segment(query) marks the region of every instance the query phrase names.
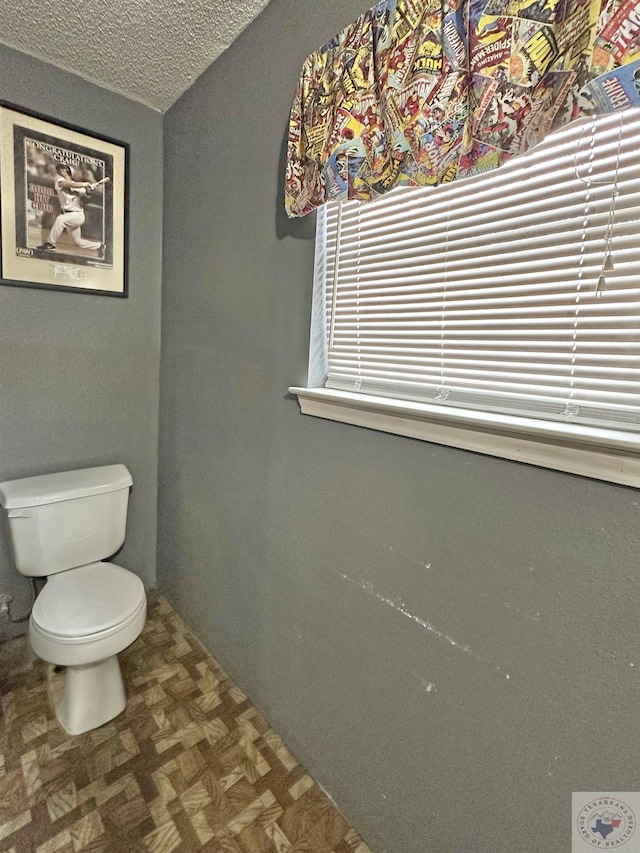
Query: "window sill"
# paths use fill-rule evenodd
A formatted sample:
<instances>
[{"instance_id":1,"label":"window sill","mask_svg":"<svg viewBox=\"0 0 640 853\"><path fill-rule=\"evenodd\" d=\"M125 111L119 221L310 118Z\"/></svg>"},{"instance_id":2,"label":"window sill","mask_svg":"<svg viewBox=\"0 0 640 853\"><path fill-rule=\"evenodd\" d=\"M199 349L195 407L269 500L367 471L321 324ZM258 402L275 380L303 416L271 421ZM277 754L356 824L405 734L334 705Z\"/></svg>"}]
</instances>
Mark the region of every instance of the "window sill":
<instances>
[{"instance_id":1,"label":"window sill","mask_svg":"<svg viewBox=\"0 0 640 853\"><path fill-rule=\"evenodd\" d=\"M289 391L297 396L302 413L422 440L629 486L640 487L640 435L629 432L561 423L442 407L320 388L291 387Z\"/></svg>"}]
</instances>

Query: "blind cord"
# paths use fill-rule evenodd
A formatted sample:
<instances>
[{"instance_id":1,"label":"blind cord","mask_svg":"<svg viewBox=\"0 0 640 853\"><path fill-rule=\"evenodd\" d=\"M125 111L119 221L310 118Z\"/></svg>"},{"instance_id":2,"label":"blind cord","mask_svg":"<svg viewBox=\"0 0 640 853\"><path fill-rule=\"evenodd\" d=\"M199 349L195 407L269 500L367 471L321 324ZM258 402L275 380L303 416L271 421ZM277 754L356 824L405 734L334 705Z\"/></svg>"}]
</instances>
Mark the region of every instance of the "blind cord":
<instances>
[{"instance_id":1,"label":"blind cord","mask_svg":"<svg viewBox=\"0 0 640 853\"><path fill-rule=\"evenodd\" d=\"M596 122L594 115L592 121L587 174L585 196L585 204L581 234L576 286L575 307L572 334L572 344L569 383L569 397L562 412L562 416L570 420L579 414L580 410L573 400L575 392L575 375L577 356L580 307L587 249L591 191L595 152Z\"/></svg>"},{"instance_id":2,"label":"blind cord","mask_svg":"<svg viewBox=\"0 0 640 853\"><path fill-rule=\"evenodd\" d=\"M442 304L441 319L440 342L440 384L436 391L435 399L440 402L444 402L450 397L450 392L445 386L445 328L447 313L446 307L447 291L448 260L449 244L450 208L451 204L450 197L447 201L445 232L444 263L442 291Z\"/></svg>"},{"instance_id":3,"label":"blind cord","mask_svg":"<svg viewBox=\"0 0 640 853\"><path fill-rule=\"evenodd\" d=\"M617 200L619 194L618 185L623 119L624 114L621 112L618 136L618 147L616 159L616 163L611 198L609 207L607 225L604 238L605 252L602 265L595 292L596 297L600 298L606 289L606 282L605 273L614 271L614 267L612 251L614 220Z\"/></svg>"}]
</instances>

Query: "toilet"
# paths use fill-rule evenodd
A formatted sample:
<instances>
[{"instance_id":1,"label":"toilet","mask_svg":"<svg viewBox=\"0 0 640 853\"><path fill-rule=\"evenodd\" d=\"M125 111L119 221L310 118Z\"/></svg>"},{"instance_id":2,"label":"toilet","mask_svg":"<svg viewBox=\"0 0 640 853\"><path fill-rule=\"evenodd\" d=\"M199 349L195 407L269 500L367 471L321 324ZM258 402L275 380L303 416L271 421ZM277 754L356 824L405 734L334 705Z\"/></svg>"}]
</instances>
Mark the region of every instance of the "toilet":
<instances>
[{"instance_id":1,"label":"toilet","mask_svg":"<svg viewBox=\"0 0 640 853\"><path fill-rule=\"evenodd\" d=\"M32 477L0 483L0 505L6 510L10 540L16 567L21 574L30 577L46 577L46 584L35 601L29 623L30 642L36 655L49 663L66 667L64 690L56 709L57 718L68 734L77 735L101 726L122 712L126 703L125 690L117 656L141 634L146 618L146 597L142 581L131 572L105 560L118 551L124 542L128 499L132 478L125 465L118 464Z\"/></svg>"}]
</instances>

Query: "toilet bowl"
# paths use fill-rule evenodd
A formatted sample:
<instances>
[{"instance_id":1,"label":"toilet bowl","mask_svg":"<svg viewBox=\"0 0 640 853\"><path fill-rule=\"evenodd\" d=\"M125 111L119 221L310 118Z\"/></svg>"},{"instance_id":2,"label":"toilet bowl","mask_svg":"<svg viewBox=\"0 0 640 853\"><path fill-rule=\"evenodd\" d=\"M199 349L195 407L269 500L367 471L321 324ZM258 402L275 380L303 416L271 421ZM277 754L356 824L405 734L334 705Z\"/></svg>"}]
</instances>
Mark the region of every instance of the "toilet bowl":
<instances>
[{"instance_id":1,"label":"toilet bowl","mask_svg":"<svg viewBox=\"0 0 640 853\"><path fill-rule=\"evenodd\" d=\"M0 484L0 503L7 512L11 545L18 570L29 577L47 577L47 583L34 604L29 623L29 639L36 655L47 662L66 667L64 691L56 709L56 717L69 734L79 734L101 726L122 712L126 704L125 690L117 656L140 635L146 620L146 597L142 581L128 570L102 559L116 552L123 544L129 488L133 480L124 465L115 465L16 480Z\"/></svg>"},{"instance_id":2,"label":"toilet bowl","mask_svg":"<svg viewBox=\"0 0 640 853\"><path fill-rule=\"evenodd\" d=\"M52 576L35 602L30 621L30 642L37 656L50 663L67 667L64 690L57 712L58 720L69 734L78 734L98 727L122 712L126 704L125 691L117 655L130 645L141 633L146 620L146 598L143 584L137 576L112 563L95 563Z\"/></svg>"}]
</instances>

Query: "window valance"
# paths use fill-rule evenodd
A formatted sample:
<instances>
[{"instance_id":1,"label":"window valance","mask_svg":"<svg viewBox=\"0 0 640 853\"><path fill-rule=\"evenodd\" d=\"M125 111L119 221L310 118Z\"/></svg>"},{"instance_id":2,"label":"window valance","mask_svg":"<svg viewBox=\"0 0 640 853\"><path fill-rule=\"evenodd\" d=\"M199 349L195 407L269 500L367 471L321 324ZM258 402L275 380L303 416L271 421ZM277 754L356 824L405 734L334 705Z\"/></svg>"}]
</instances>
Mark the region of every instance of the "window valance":
<instances>
[{"instance_id":1,"label":"window valance","mask_svg":"<svg viewBox=\"0 0 640 853\"><path fill-rule=\"evenodd\" d=\"M434 185L491 170L537 143L550 131L588 114L612 112L640 102L640 3L630 0L384 0L305 61L290 117L285 202L289 216L303 216L329 199L371 199L398 185Z\"/></svg>"}]
</instances>

